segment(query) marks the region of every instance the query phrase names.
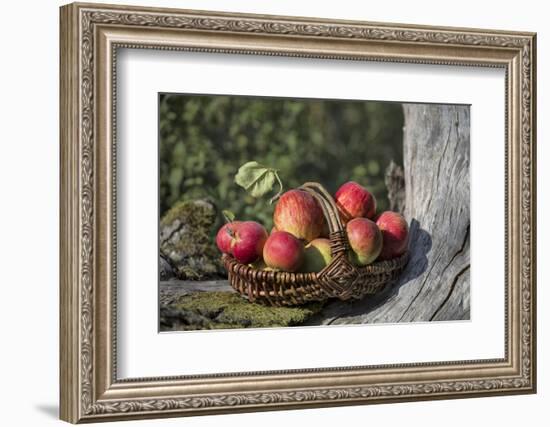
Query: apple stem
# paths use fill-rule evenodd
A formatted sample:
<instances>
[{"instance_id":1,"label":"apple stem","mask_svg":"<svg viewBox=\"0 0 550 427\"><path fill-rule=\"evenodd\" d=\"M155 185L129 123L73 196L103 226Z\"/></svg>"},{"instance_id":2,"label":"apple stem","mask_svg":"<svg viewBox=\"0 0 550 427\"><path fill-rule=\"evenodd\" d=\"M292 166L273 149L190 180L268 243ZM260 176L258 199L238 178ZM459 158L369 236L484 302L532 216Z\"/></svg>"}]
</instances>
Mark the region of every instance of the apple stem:
<instances>
[{"instance_id":1,"label":"apple stem","mask_svg":"<svg viewBox=\"0 0 550 427\"><path fill-rule=\"evenodd\" d=\"M279 185L279 190L276 195L273 196L269 201L270 204L272 204L282 195L283 189L283 185L281 180L276 170L273 170L274 175Z\"/></svg>"}]
</instances>

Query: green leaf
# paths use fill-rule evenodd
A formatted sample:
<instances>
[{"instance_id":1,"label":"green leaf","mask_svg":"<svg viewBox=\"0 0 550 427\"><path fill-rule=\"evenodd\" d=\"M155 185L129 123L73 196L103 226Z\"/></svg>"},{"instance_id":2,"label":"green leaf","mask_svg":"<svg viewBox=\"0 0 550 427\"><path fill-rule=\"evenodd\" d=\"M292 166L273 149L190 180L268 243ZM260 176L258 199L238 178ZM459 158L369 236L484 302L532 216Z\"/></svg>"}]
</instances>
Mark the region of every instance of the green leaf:
<instances>
[{"instance_id":1,"label":"green leaf","mask_svg":"<svg viewBox=\"0 0 550 427\"><path fill-rule=\"evenodd\" d=\"M222 210L222 214L227 222L231 222L235 220L235 215L232 211L228 210Z\"/></svg>"},{"instance_id":2,"label":"green leaf","mask_svg":"<svg viewBox=\"0 0 550 427\"><path fill-rule=\"evenodd\" d=\"M262 165L255 161L251 161L246 163L240 167L235 177L235 182L242 187L253 197L258 198L272 191L275 182L278 182L282 191L282 186L276 170Z\"/></svg>"}]
</instances>

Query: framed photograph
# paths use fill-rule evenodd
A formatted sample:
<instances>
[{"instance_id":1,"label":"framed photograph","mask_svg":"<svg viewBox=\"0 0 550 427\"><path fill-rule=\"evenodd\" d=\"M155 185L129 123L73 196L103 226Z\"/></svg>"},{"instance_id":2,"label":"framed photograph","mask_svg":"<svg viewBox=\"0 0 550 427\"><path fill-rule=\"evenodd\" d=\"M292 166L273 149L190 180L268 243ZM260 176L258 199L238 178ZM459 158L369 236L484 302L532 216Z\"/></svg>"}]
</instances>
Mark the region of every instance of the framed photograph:
<instances>
[{"instance_id":1,"label":"framed photograph","mask_svg":"<svg viewBox=\"0 0 550 427\"><path fill-rule=\"evenodd\" d=\"M536 36L532 33L420 26L73 3L61 8L61 82L60 86L61 188L60 378L62 419L73 423L86 422L529 393L536 392L536 156L535 130Z\"/></svg>"}]
</instances>

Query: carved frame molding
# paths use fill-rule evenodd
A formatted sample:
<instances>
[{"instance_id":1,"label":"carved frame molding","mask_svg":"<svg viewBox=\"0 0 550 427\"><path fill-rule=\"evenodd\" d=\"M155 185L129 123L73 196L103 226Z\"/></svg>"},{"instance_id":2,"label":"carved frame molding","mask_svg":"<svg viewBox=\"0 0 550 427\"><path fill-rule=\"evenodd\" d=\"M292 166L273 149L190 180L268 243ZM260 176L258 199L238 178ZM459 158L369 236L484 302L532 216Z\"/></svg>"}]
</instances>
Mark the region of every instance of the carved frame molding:
<instances>
[{"instance_id":1,"label":"carved frame molding","mask_svg":"<svg viewBox=\"0 0 550 427\"><path fill-rule=\"evenodd\" d=\"M84 4L72 4L61 8L61 296L61 418L71 422L93 421L369 403L534 392L536 383L535 298L536 195L535 170L535 34L313 19ZM360 60L496 67L506 68L507 198L506 226L507 257L506 358L497 360L322 369L165 378L147 378L124 381L116 379L116 256L116 201L114 136L116 128L116 49L122 47ZM291 379L297 387L284 386Z\"/></svg>"}]
</instances>

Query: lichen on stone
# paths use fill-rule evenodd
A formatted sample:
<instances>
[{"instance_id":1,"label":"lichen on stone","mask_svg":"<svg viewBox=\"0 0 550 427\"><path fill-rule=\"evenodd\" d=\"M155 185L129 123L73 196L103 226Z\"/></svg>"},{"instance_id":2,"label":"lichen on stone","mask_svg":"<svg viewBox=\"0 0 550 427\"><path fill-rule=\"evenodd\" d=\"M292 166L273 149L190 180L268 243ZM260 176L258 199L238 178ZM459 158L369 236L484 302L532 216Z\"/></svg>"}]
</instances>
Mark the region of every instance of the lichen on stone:
<instances>
[{"instance_id":1,"label":"lichen on stone","mask_svg":"<svg viewBox=\"0 0 550 427\"><path fill-rule=\"evenodd\" d=\"M209 201L200 199L198 200L188 200L177 202L164 216L161 221L161 226L168 226L177 220L192 224L198 227L203 227L207 228L216 220L216 207Z\"/></svg>"},{"instance_id":2,"label":"lichen on stone","mask_svg":"<svg viewBox=\"0 0 550 427\"><path fill-rule=\"evenodd\" d=\"M162 255L168 258L175 271L178 278L183 279L198 280L225 277L226 273L220 260L220 254L215 245L214 236L217 223L217 210L213 203L205 200L189 200L176 203L166 214L160 222L160 248Z\"/></svg>"},{"instance_id":3,"label":"lichen on stone","mask_svg":"<svg viewBox=\"0 0 550 427\"><path fill-rule=\"evenodd\" d=\"M293 307L273 307L250 302L234 292L199 292L180 297L176 303L170 306L170 322L173 330L230 329L243 328L280 327L300 325L314 314L320 311L323 305L322 303L314 303Z\"/></svg>"}]
</instances>

